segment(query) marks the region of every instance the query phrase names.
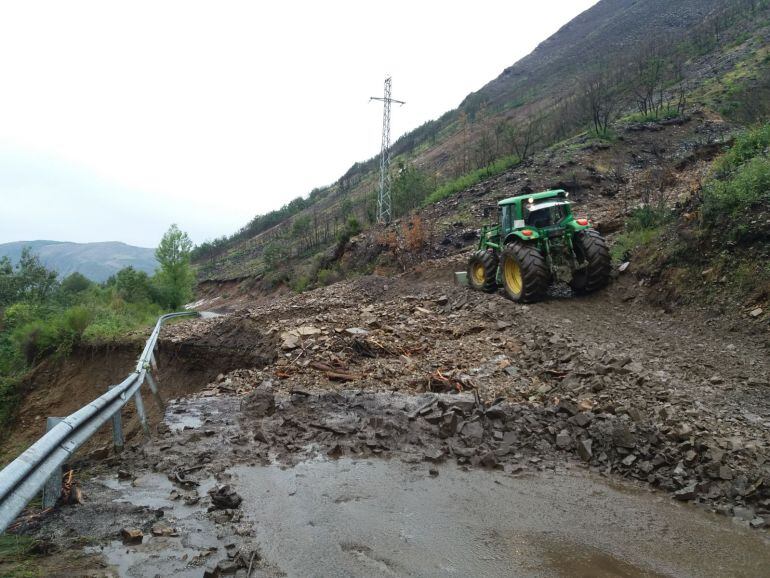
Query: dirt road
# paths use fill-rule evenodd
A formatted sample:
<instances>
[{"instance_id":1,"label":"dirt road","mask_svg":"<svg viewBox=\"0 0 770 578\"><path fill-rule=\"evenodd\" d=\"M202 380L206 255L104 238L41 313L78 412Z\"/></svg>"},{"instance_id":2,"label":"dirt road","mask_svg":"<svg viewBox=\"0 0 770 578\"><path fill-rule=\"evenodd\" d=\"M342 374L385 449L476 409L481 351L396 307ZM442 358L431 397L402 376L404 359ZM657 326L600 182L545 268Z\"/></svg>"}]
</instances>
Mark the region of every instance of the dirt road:
<instances>
[{"instance_id":1,"label":"dirt road","mask_svg":"<svg viewBox=\"0 0 770 578\"><path fill-rule=\"evenodd\" d=\"M138 442L118 459L110 458L82 475L87 504L63 509L34 531L66 552L87 534L93 543L84 559L67 562L82 570L114 565L122 575L147 575L151 566L192 576L259 569L262 574L323 575L337 567L345 575L517 574L522 575L759 575L770 559L766 525L770 520L770 407L767 333L731 329L724 320L662 312L633 299L632 284L622 279L610 292L576 300L555 294L544 303L526 306L450 285L437 274L420 279L367 277L218 317L173 325L162 336L160 364L204 350L207 364L223 359L222 374L203 391L171 403L151 442ZM128 549L116 542L119 527L143 529L147 541ZM150 537L157 523L176 534Z\"/></svg>"}]
</instances>

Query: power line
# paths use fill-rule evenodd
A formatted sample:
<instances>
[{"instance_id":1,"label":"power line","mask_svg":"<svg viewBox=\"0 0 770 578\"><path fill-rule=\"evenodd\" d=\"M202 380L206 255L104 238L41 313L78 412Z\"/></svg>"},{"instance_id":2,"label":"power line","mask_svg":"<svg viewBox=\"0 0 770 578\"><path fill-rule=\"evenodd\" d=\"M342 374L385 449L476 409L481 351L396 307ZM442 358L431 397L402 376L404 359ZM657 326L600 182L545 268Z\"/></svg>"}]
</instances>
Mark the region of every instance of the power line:
<instances>
[{"instance_id":1,"label":"power line","mask_svg":"<svg viewBox=\"0 0 770 578\"><path fill-rule=\"evenodd\" d=\"M390 180L390 158L389 154L390 144L390 119L391 103L395 102L402 105L406 102L391 98L391 87L392 81L391 77L386 77L384 85L384 97L370 97L370 101L375 100L383 102L383 116L382 143L380 163L380 187L378 196L377 217L378 222L382 224L386 224L390 222L392 218Z\"/></svg>"}]
</instances>

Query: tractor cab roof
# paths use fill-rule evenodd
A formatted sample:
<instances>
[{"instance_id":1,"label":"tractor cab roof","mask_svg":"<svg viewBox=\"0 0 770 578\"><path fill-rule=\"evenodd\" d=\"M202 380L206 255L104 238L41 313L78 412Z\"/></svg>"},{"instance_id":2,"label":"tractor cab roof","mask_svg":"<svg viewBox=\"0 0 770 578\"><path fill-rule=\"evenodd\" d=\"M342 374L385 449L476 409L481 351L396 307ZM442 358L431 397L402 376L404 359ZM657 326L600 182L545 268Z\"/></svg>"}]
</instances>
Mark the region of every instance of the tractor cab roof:
<instances>
[{"instance_id":1,"label":"tractor cab roof","mask_svg":"<svg viewBox=\"0 0 770 578\"><path fill-rule=\"evenodd\" d=\"M564 205L572 205L569 201L558 199L559 200L554 200L537 203L527 206L529 211L533 211L538 210L550 208L555 206Z\"/></svg>"},{"instance_id":2,"label":"tractor cab roof","mask_svg":"<svg viewBox=\"0 0 770 578\"><path fill-rule=\"evenodd\" d=\"M521 195L505 199L498 203L499 206L503 206L525 202L530 200L535 201L545 199L549 199L560 200L568 198L568 192L561 189L557 189L555 190L551 190L525 195Z\"/></svg>"}]
</instances>

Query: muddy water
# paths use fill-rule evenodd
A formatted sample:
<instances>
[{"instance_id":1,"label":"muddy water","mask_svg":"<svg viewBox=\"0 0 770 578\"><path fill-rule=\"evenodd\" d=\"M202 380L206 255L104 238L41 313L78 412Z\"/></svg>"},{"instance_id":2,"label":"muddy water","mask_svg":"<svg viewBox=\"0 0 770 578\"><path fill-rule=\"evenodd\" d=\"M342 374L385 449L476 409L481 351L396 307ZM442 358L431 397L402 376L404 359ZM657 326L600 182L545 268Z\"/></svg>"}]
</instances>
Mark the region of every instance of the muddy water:
<instances>
[{"instance_id":1,"label":"muddy water","mask_svg":"<svg viewBox=\"0 0 770 578\"><path fill-rule=\"evenodd\" d=\"M119 493L117 501L163 511L164 515L159 521L177 530L179 535L172 537L146 536L140 545L127 545L118 540L103 545L86 548L86 554L102 554L109 565L114 568L119 576L141 577L150 576L175 576L181 578L200 578L210 554L219 551L226 551L225 542L218 536L216 528L199 505L186 505L182 500L172 500L170 494L177 489L165 476L158 474L146 474L132 481L121 481L110 478L102 479L98 482ZM196 490L204 495L216 482L212 479L204 481Z\"/></svg>"},{"instance_id":2,"label":"muddy water","mask_svg":"<svg viewBox=\"0 0 770 578\"><path fill-rule=\"evenodd\" d=\"M426 464L406 464L397 460L354 461L344 459L309 461L287 470L277 466L232 468L234 486L244 498L243 512L254 522L264 558L291 576L646 576L766 576L770 563L770 546L766 535L748 531L727 520L649 493L610 487L597 478L573 471L524 477L478 470L465 471L451 463L438 467L438 476L430 476Z\"/></svg>"}]
</instances>

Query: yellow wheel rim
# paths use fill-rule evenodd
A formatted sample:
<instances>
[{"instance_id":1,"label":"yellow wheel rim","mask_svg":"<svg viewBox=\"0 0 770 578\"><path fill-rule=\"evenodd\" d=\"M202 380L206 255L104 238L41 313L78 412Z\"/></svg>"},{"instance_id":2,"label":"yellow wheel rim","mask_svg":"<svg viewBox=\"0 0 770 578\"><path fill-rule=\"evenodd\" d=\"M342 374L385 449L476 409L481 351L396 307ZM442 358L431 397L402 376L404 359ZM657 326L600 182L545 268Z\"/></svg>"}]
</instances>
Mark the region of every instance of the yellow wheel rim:
<instances>
[{"instance_id":1,"label":"yellow wheel rim","mask_svg":"<svg viewBox=\"0 0 770 578\"><path fill-rule=\"evenodd\" d=\"M515 294L517 295L521 294L523 287L523 280L520 267L516 261L512 258L509 258L505 261L503 274L506 286Z\"/></svg>"},{"instance_id":2,"label":"yellow wheel rim","mask_svg":"<svg viewBox=\"0 0 770 578\"><path fill-rule=\"evenodd\" d=\"M473 266L472 274L474 282L478 285L484 284L485 280L485 270L483 264L478 263Z\"/></svg>"}]
</instances>

